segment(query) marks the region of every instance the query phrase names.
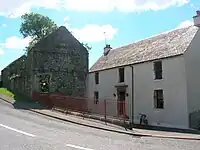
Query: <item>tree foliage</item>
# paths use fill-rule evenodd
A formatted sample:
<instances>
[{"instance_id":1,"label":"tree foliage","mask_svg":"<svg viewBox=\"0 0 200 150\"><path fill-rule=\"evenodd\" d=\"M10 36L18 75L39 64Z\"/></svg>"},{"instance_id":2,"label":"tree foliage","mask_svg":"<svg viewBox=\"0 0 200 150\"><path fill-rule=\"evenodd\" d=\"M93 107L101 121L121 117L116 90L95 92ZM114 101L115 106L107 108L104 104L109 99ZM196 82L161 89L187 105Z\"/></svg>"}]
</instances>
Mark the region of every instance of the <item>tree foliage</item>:
<instances>
[{"instance_id":1,"label":"tree foliage","mask_svg":"<svg viewBox=\"0 0 200 150\"><path fill-rule=\"evenodd\" d=\"M24 38L29 37L31 37L32 41L30 42L28 48L27 46L25 50L26 52L30 49L39 41L54 31L58 28L55 22L48 17L40 14L31 12L32 13L27 13L21 16L22 21L19 32L23 35ZM91 48L88 44L89 43L82 43L82 44L88 51L92 49Z\"/></svg>"},{"instance_id":2,"label":"tree foliage","mask_svg":"<svg viewBox=\"0 0 200 150\"><path fill-rule=\"evenodd\" d=\"M89 51L93 48L87 44L89 43L80 43Z\"/></svg>"},{"instance_id":3,"label":"tree foliage","mask_svg":"<svg viewBox=\"0 0 200 150\"><path fill-rule=\"evenodd\" d=\"M57 29L57 26L54 21L52 21L49 17L41 15L42 14L34 13L27 13L21 16L22 21L20 29L20 33L25 37L23 38L29 37L33 38L32 39L29 46L33 45L40 40L49 34Z\"/></svg>"}]
</instances>

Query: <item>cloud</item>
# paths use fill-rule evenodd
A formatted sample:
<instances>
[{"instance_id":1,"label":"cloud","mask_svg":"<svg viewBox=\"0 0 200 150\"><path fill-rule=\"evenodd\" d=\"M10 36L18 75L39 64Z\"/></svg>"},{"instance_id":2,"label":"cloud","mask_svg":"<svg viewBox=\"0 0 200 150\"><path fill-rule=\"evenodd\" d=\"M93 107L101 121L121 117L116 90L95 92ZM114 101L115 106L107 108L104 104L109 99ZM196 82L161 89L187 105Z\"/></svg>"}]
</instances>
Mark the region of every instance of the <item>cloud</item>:
<instances>
[{"instance_id":1,"label":"cloud","mask_svg":"<svg viewBox=\"0 0 200 150\"><path fill-rule=\"evenodd\" d=\"M31 39L30 37L25 38L21 38L14 36L10 36L12 37L8 37L5 41L4 43L0 43L0 46L5 48L8 49L18 49L22 50L23 49L27 46L28 46L29 43Z\"/></svg>"},{"instance_id":2,"label":"cloud","mask_svg":"<svg viewBox=\"0 0 200 150\"><path fill-rule=\"evenodd\" d=\"M67 17L64 17L64 27L65 25L68 29L70 27L69 20L70 20L69 16L65 16Z\"/></svg>"},{"instance_id":3,"label":"cloud","mask_svg":"<svg viewBox=\"0 0 200 150\"><path fill-rule=\"evenodd\" d=\"M79 29L77 28L72 28L68 30L71 30L73 35L79 40L83 42L100 42L105 40L105 36L106 36L106 39L110 40L117 34L118 30L114 28L110 25L109 24L107 25L101 25L89 24L85 26L84 27ZM105 34L104 33L105 31Z\"/></svg>"},{"instance_id":4,"label":"cloud","mask_svg":"<svg viewBox=\"0 0 200 150\"><path fill-rule=\"evenodd\" d=\"M0 50L0 55L3 55L4 53L4 52L1 48Z\"/></svg>"},{"instance_id":5,"label":"cloud","mask_svg":"<svg viewBox=\"0 0 200 150\"><path fill-rule=\"evenodd\" d=\"M7 25L5 24L0 24L0 27L7 27Z\"/></svg>"},{"instance_id":6,"label":"cloud","mask_svg":"<svg viewBox=\"0 0 200 150\"><path fill-rule=\"evenodd\" d=\"M102 1L98 0L65 0L65 5L64 5L66 9L74 10L79 11L110 11L116 9L122 12L139 12L149 10L154 10L154 11L163 9L167 8L171 6L176 6L174 5L180 6L185 4L189 2L189 0L100 0Z\"/></svg>"},{"instance_id":7,"label":"cloud","mask_svg":"<svg viewBox=\"0 0 200 150\"><path fill-rule=\"evenodd\" d=\"M194 10L198 10L200 6L200 3L198 2L196 3L192 3L190 4L191 8L196 9Z\"/></svg>"},{"instance_id":8,"label":"cloud","mask_svg":"<svg viewBox=\"0 0 200 150\"><path fill-rule=\"evenodd\" d=\"M5 0L7 1L2 1L0 7L0 15L2 15L10 18L14 18L19 17L25 13L28 12L30 12L32 8L43 8L54 9L58 9L62 6L61 3L62 0L30 0Z\"/></svg>"},{"instance_id":9,"label":"cloud","mask_svg":"<svg viewBox=\"0 0 200 150\"><path fill-rule=\"evenodd\" d=\"M180 26L179 24L177 28L182 28L187 27L193 25L193 21L191 20L187 20L185 21L181 23L180 22Z\"/></svg>"},{"instance_id":10,"label":"cloud","mask_svg":"<svg viewBox=\"0 0 200 150\"><path fill-rule=\"evenodd\" d=\"M58 9L66 9L76 11L90 11L107 12L116 9L122 12L138 12L150 10L154 10L155 11L167 8L171 6L180 6L185 4L189 2L189 0L41 0L10 0L5 0L7 1L2 1L0 7L0 15L3 15L8 17L15 18L20 16L26 12L31 12L29 11L33 8L37 8Z\"/></svg>"},{"instance_id":11,"label":"cloud","mask_svg":"<svg viewBox=\"0 0 200 150\"><path fill-rule=\"evenodd\" d=\"M20 6L18 7L20 8L15 8L13 11L9 12L6 13L6 16L7 14L9 18L15 18L19 17L25 13L26 13L30 12L31 8L31 4L29 3L25 3Z\"/></svg>"},{"instance_id":12,"label":"cloud","mask_svg":"<svg viewBox=\"0 0 200 150\"><path fill-rule=\"evenodd\" d=\"M109 24L105 25L89 24L86 25L81 28L75 28L71 27L69 22L70 20L69 16L65 16L63 20L64 20L64 26L79 40L83 42L100 42L105 40L105 36L106 38L106 39L110 40L117 34L118 30L113 27Z\"/></svg>"},{"instance_id":13,"label":"cloud","mask_svg":"<svg viewBox=\"0 0 200 150\"><path fill-rule=\"evenodd\" d=\"M64 22L68 22L70 20L69 16L65 16L67 17L64 17Z\"/></svg>"}]
</instances>

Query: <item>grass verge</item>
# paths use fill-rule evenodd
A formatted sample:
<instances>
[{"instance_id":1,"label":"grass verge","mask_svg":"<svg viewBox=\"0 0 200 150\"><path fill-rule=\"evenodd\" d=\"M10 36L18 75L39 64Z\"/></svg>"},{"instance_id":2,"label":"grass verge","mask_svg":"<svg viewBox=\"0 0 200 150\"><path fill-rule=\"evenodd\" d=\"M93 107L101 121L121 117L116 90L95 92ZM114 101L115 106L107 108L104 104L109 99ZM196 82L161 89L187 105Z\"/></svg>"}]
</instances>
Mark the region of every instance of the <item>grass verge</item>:
<instances>
[{"instance_id":1,"label":"grass verge","mask_svg":"<svg viewBox=\"0 0 200 150\"><path fill-rule=\"evenodd\" d=\"M32 102L34 101L29 97L25 95L18 92L12 92L5 88L0 88L0 94L3 94L7 96L16 100L17 101Z\"/></svg>"},{"instance_id":2,"label":"grass verge","mask_svg":"<svg viewBox=\"0 0 200 150\"><path fill-rule=\"evenodd\" d=\"M3 94L9 97L14 98L15 95L13 95L15 94L11 92L5 88L0 88L0 94Z\"/></svg>"}]
</instances>

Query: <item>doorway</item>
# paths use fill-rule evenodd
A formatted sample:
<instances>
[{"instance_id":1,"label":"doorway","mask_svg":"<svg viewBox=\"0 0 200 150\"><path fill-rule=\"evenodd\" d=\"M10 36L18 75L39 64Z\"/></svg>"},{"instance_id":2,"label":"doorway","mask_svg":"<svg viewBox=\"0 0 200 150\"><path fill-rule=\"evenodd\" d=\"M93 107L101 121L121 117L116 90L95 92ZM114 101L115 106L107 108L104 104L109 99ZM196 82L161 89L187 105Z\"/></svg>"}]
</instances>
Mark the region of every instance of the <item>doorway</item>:
<instances>
[{"instance_id":1,"label":"doorway","mask_svg":"<svg viewBox=\"0 0 200 150\"><path fill-rule=\"evenodd\" d=\"M124 91L118 91L118 102L117 100L118 106L118 114L119 116L124 115L125 115L125 104L126 92Z\"/></svg>"}]
</instances>

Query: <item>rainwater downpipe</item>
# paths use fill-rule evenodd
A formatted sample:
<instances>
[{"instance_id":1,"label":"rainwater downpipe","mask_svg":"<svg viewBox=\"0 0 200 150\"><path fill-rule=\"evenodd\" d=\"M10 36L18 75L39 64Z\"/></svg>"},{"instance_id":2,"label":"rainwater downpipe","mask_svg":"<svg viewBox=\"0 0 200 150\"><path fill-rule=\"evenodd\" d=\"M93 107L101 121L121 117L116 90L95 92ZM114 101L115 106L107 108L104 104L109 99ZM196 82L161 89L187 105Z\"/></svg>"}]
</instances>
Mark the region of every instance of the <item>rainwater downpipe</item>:
<instances>
[{"instance_id":1,"label":"rainwater downpipe","mask_svg":"<svg viewBox=\"0 0 200 150\"><path fill-rule=\"evenodd\" d=\"M132 79L131 84L132 84L131 93L132 97L131 95L132 107L131 105L132 109L132 124L134 124L134 75L133 77L134 74L133 65L130 65L131 69L132 74L131 72L132 75L131 76Z\"/></svg>"}]
</instances>

